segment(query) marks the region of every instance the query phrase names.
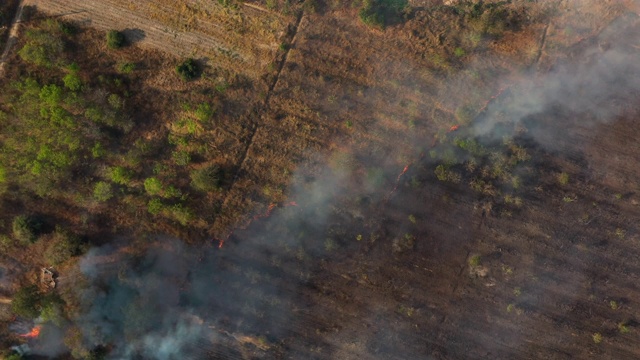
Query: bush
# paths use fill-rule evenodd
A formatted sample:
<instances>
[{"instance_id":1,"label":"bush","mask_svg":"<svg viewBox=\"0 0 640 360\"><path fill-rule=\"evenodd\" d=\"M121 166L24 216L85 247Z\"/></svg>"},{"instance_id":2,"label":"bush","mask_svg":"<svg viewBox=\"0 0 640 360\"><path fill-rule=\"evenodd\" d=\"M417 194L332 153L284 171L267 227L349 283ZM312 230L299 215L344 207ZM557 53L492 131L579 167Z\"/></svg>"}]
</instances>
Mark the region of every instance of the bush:
<instances>
[{"instance_id":1,"label":"bush","mask_svg":"<svg viewBox=\"0 0 640 360\"><path fill-rule=\"evenodd\" d=\"M63 51L65 45L60 37L44 30L28 30L26 33L26 44L19 50L18 55L25 61L40 66L49 68L56 64Z\"/></svg>"},{"instance_id":2,"label":"bush","mask_svg":"<svg viewBox=\"0 0 640 360\"><path fill-rule=\"evenodd\" d=\"M136 66L136 64L134 63L123 63L119 64L117 69L120 73L127 74L128 74L135 70Z\"/></svg>"},{"instance_id":3,"label":"bush","mask_svg":"<svg viewBox=\"0 0 640 360\"><path fill-rule=\"evenodd\" d=\"M169 208L170 212L172 218L179 222L181 225L186 226L193 217L193 213L189 208L184 206L181 204L176 204Z\"/></svg>"},{"instance_id":4,"label":"bush","mask_svg":"<svg viewBox=\"0 0 640 360\"><path fill-rule=\"evenodd\" d=\"M219 189L221 181L222 176L222 172L218 165L212 165L207 167L206 167L192 171L190 175L191 179L191 185L196 189L205 192L215 191Z\"/></svg>"},{"instance_id":5,"label":"bush","mask_svg":"<svg viewBox=\"0 0 640 360\"><path fill-rule=\"evenodd\" d=\"M120 166L112 168L111 168L109 172L110 180L115 183L121 185L127 185L131 180L131 172L125 168Z\"/></svg>"},{"instance_id":6,"label":"bush","mask_svg":"<svg viewBox=\"0 0 640 360\"><path fill-rule=\"evenodd\" d=\"M172 157L176 165L183 166L185 166L189 164L191 160L191 156L187 151L181 150L177 150L179 151L175 151L172 153Z\"/></svg>"},{"instance_id":7,"label":"bush","mask_svg":"<svg viewBox=\"0 0 640 360\"><path fill-rule=\"evenodd\" d=\"M558 182L562 185L567 185L569 181L569 174L563 172L558 175Z\"/></svg>"},{"instance_id":8,"label":"bush","mask_svg":"<svg viewBox=\"0 0 640 360\"><path fill-rule=\"evenodd\" d=\"M106 41L107 39L107 46L112 49L118 49L124 46L126 41L123 33L120 32L116 30L110 30L107 34Z\"/></svg>"},{"instance_id":9,"label":"bush","mask_svg":"<svg viewBox=\"0 0 640 360\"><path fill-rule=\"evenodd\" d=\"M147 178L144 182L144 187L146 192L150 195L157 195L161 193L162 191L162 183L157 178L153 177L149 178Z\"/></svg>"},{"instance_id":10,"label":"bush","mask_svg":"<svg viewBox=\"0 0 640 360\"><path fill-rule=\"evenodd\" d=\"M199 67L195 60L189 57L176 67L176 71L181 78L185 81L189 81L194 79L200 76L201 72Z\"/></svg>"},{"instance_id":11,"label":"bush","mask_svg":"<svg viewBox=\"0 0 640 360\"><path fill-rule=\"evenodd\" d=\"M16 294L13 296L11 304L12 310L15 314L27 318L37 318L40 314L40 309L42 297L38 290L37 286L32 285L30 286L24 287L18 290Z\"/></svg>"},{"instance_id":12,"label":"bush","mask_svg":"<svg viewBox=\"0 0 640 360\"><path fill-rule=\"evenodd\" d=\"M56 228L55 234L53 236L49 245L45 251L44 256L48 263L53 265L57 265L62 263L73 257L81 254L83 249L81 239L76 235L68 232L60 228Z\"/></svg>"},{"instance_id":13,"label":"bush","mask_svg":"<svg viewBox=\"0 0 640 360\"><path fill-rule=\"evenodd\" d=\"M164 206L161 200L157 198L155 198L148 201L148 212L154 215L158 214L163 210Z\"/></svg>"},{"instance_id":14,"label":"bush","mask_svg":"<svg viewBox=\"0 0 640 360\"><path fill-rule=\"evenodd\" d=\"M77 73L73 72L64 76L63 81L65 87L72 91L77 91L81 90L82 86L82 81Z\"/></svg>"},{"instance_id":15,"label":"bush","mask_svg":"<svg viewBox=\"0 0 640 360\"><path fill-rule=\"evenodd\" d=\"M107 201L113 197L112 189L110 184L106 182L100 182L96 183L93 194L95 199L101 202Z\"/></svg>"},{"instance_id":16,"label":"bush","mask_svg":"<svg viewBox=\"0 0 640 360\"><path fill-rule=\"evenodd\" d=\"M213 116L215 112L215 111L211 106L209 103L204 102L200 104L199 104L195 112L195 116L198 120L202 122L206 122L210 120Z\"/></svg>"},{"instance_id":17,"label":"bush","mask_svg":"<svg viewBox=\"0 0 640 360\"><path fill-rule=\"evenodd\" d=\"M364 0L363 5L358 14L362 22L367 25L377 27L383 29L387 26L400 22L402 18L402 14L408 7L408 0Z\"/></svg>"},{"instance_id":18,"label":"bush","mask_svg":"<svg viewBox=\"0 0 640 360\"><path fill-rule=\"evenodd\" d=\"M40 229L41 224L34 219L25 215L21 215L14 218L12 225L12 229L14 238L24 244L34 243L37 239L37 235Z\"/></svg>"}]
</instances>

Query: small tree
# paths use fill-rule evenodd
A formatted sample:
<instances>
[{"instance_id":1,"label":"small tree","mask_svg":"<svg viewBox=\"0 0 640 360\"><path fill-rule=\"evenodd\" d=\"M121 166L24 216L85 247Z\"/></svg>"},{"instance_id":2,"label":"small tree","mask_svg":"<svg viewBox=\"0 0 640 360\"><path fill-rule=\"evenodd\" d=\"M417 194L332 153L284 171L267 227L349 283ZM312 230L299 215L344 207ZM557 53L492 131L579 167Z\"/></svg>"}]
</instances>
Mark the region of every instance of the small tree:
<instances>
[{"instance_id":1,"label":"small tree","mask_svg":"<svg viewBox=\"0 0 640 360\"><path fill-rule=\"evenodd\" d=\"M120 166L118 166L111 169L110 168L109 174L111 181L117 184L123 185L127 185L131 180L131 172L125 168Z\"/></svg>"},{"instance_id":2,"label":"small tree","mask_svg":"<svg viewBox=\"0 0 640 360\"><path fill-rule=\"evenodd\" d=\"M96 183L93 194L95 199L101 202L107 201L113 197L112 189L110 184L106 182L101 181L101 182Z\"/></svg>"},{"instance_id":3,"label":"small tree","mask_svg":"<svg viewBox=\"0 0 640 360\"><path fill-rule=\"evenodd\" d=\"M28 318L37 318L40 314L40 308L41 296L36 285L32 285L19 289L13 297L11 304L12 310L16 315L22 316Z\"/></svg>"},{"instance_id":4,"label":"small tree","mask_svg":"<svg viewBox=\"0 0 640 360\"><path fill-rule=\"evenodd\" d=\"M124 46L125 44L125 39L124 34L116 30L110 30L107 34L107 46L112 49L118 49Z\"/></svg>"},{"instance_id":5,"label":"small tree","mask_svg":"<svg viewBox=\"0 0 640 360\"><path fill-rule=\"evenodd\" d=\"M55 234L53 236L49 245L45 251L44 255L47 262L53 265L57 265L66 261L69 259L82 253L82 241L78 236L60 228L56 228Z\"/></svg>"},{"instance_id":6,"label":"small tree","mask_svg":"<svg viewBox=\"0 0 640 360\"><path fill-rule=\"evenodd\" d=\"M34 243L37 239L37 234L40 229L40 224L32 218L24 215L21 215L14 218L12 225L12 229L14 238L24 244Z\"/></svg>"},{"instance_id":7,"label":"small tree","mask_svg":"<svg viewBox=\"0 0 640 360\"><path fill-rule=\"evenodd\" d=\"M176 71L181 78L185 81L189 81L194 79L200 76L201 71L198 65L194 59L188 58L176 67Z\"/></svg>"},{"instance_id":8,"label":"small tree","mask_svg":"<svg viewBox=\"0 0 640 360\"><path fill-rule=\"evenodd\" d=\"M157 195L161 193L162 191L162 184L159 179L158 179L154 177L150 177L152 178L147 178L144 182L144 187L146 191L149 195Z\"/></svg>"},{"instance_id":9,"label":"small tree","mask_svg":"<svg viewBox=\"0 0 640 360\"><path fill-rule=\"evenodd\" d=\"M221 181L222 175L221 169L216 165L212 165L200 169L194 170L190 173L191 181L191 185L196 189L205 192L215 191L219 189Z\"/></svg>"}]
</instances>

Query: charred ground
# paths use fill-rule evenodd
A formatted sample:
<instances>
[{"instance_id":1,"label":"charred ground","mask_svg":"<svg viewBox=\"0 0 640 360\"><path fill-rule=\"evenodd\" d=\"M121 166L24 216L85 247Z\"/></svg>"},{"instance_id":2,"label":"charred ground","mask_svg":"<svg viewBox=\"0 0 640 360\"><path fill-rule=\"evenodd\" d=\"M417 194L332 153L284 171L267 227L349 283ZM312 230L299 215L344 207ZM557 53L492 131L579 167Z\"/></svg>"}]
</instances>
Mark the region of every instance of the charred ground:
<instances>
[{"instance_id":1,"label":"charred ground","mask_svg":"<svg viewBox=\"0 0 640 360\"><path fill-rule=\"evenodd\" d=\"M9 141L13 135L35 136L19 126L32 115L16 108L27 87L14 85L30 77L38 82L38 102L47 83L60 85L66 98L83 97L85 102L66 100L61 106L73 116L84 139L77 163L52 186L23 168L15 152L4 150L5 186L3 197L5 292L36 282L40 266L50 265L58 242L73 243L85 255L60 261L56 301L47 300L47 319L40 339L29 341L37 352L82 358L109 353L124 358L290 358L294 359L537 358L636 358L638 237L637 130L638 66L631 60L638 56L638 4L560 1L537 4L516 1L493 8L412 3L401 21L382 30L364 25L357 17L361 4L307 2L297 5L276 2L214 5L197 2L190 8L164 3L133 12L150 21L139 44L111 52L105 45L103 33L75 22L51 22L38 15L23 28L56 30L65 43L60 62L51 67L29 65L16 54L12 57L2 97L4 149L13 147L42 162L42 155ZM181 82L173 69L182 60L154 50L164 40L152 25L161 24L220 43L216 56L200 58L204 76L193 82ZM95 18L98 30L130 27L109 19L102 2L85 2L82 14L74 1L51 1L38 4L43 11L69 13L73 21ZM241 25L262 45L251 55L232 31L222 37L197 19L203 13ZM192 172L215 165L222 169L218 191L200 192L191 183ZM13 223L22 214L41 223L36 239L19 242ZM76 70L84 86L80 93L64 87L63 77ZM254 26L262 16L275 19L264 34ZM189 39L181 49L175 42L165 49L177 55L193 44ZM113 111L131 123L111 122L106 115ZM96 190L100 182L110 184L111 198ZM102 109L103 118L92 118L86 107ZM233 46L244 62L227 61ZM118 109L107 99L114 93L123 101ZM112 175L116 167L124 168L126 181ZM102 156L93 156L96 142L106 149ZM110 2L114 12L126 12L118 1ZM227 239L222 250L210 238ZM157 179L162 187L154 190L149 178ZM29 42L28 36L21 38L16 51ZM175 24L166 14L181 14ZM7 331L7 342L19 340Z\"/></svg>"}]
</instances>

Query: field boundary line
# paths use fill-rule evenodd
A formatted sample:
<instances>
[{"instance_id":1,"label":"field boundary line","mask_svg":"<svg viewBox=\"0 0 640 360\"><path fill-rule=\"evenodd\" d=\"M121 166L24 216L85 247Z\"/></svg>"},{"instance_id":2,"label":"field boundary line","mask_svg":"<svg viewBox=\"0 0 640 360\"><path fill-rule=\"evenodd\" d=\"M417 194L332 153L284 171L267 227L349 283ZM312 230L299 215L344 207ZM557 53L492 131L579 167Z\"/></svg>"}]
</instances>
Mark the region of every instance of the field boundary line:
<instances>
[{"instance_id":1,"label":"field boundary line","mask_svg":"<svg viewBox=\"0 0 640 360\"><path fill-rule=\"evenodd\" d=\"M279 81L280 77L296 39L300 25L304 16L302 11L298 16L292 30L293 35L292 35L290 43L286 50L284 55L278 66L276 74L266 93L264 102L260 108L255 113L255 121L252 122L248 141L244 151L241 156L236 170L230 185L229 185L227 194L221 205L221 209L223 209L227 206L231 193L235 186L238 178L247 161L249 152L254 143L255 136L261 126L261 118L269 109L269 103L271 96Z\"/></svg>"}]
</instances>

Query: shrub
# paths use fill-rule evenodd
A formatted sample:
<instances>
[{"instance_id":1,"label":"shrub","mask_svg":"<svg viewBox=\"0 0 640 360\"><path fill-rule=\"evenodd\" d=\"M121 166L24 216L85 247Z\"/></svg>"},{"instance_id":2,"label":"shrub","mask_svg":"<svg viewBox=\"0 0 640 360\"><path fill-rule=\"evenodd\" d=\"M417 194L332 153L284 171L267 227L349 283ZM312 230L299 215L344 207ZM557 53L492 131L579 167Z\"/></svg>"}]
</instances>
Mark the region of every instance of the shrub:
<instances>
[{"instance_id":1,"label":"shrub","mask_svg":"<svg viewBox=\"0 0 640 360\"><path fill-rule=\"evenodd\" d=\"M62 53L64 48L64 44L61 38L55 34L44 30L28 30L26 33L26 43L18 52L19 56L25 61L40 66L50 68L55 64Z\"/></svg>"},{"instance_id":2,"label":"shrub","mask_svg":"<svg viewBox=\"0 0 640 360\"><path fill-rule=\"evenodd\" d=\"M186 207L181 204L174 204L170 209L171 216L182 225L186 226L193 217L192 211L187 207Z\"/></svg>"},{"instance_id":3,"label":"shrub","mask_svg":"<svg viewBox=\"0 0 640 360\"><path fill-rule=\"evenodd\" d=\"M13 312L17 315L28 318L37 318L40 314L40 308L42 297L38 290L37 286L33 285L25 287L18 290L12 299L11 306Z\"/></svg>"},{"instance_id":4,"label":"shrub","mask_svg":"<svg viewBox=\"0 0 640 360\"><path fill-rule=\"evenodd\" d=\"M123 47L125 44L125 39L124 34L116 30L110 30L107 34L106 39L107 42L107 46L112 49L117 49Z\"/></svg>"},{"instance_id":5,"label":"shrub","mask_svg":"<svg viewBox=\"0 0 640 360\"><path fill-rule=\"evenodd\" d=\"M93 194L94 198L99 201L102 202L106 201L112 198L113 196L111 185L111 184L102 181L97 183L96 183Z\"/></svg>"},{"instance_id":6,"label":"shrub","mask_svg":"<svg viewBox=\"0 0 640 360\"><path fill-rule=\"evenodd\" d=\"M63 81L65 87L72 91L77 91L81 90L82 86L82 81L77 73L73 72L64 76Z\"/></svg>"},{"instance_id":7,"label":"shrub","mask_svg":"<svg viewBox=\"0 0 640 360\"><path fill-rule=\"evenodd\" d=\"M118 166L110 169L109 174L110 180L115 183L118 184L123 185L127 185L131 180L131 172L125 168L120 166Z\"/></svg>"},{"instance_id":8,"label":"shrub","mask_svg":"<svg viewBox=\"0 0 640 360\"><path fill-rule=\"evenodd\" d=\"M402 14L408 7L408 0L364 0L363 5L358 14L361 21L367 25L377 27L383 29L387 26L398 22L402 19Z\"/></svg>"},{"instance_id":9,"label":"shrub","mask_svg":"<svg viewBox=\"0 0 640 360\"><path fill-rule=\"evenodd\" d=\"M150 177L152 178L147 178L144 182L144 187L146 192L150 195L157 195L161 193L162 191L162 184L159 179L158 179L154 177Z\"/></svg>"},{"instance_id":10,"label":"shrub","mask_svg":"<svg viewBox=\"0 0 640 360\"><path fill-rule=\"evenodd\" d=\"M208 103L202 102L204 103L199 104L195 112L195 116L198 120L202 122L206 122L210 120L213 116L215 112L215 110L211 107L212 106Z\"/></svg>"},{"instance_id":11,"label":"shrub","mask_svg":"<svg viewBox=\"0 0 640 360\"><path fill-rule=\"evenodd\" d=\"M563 172L558 175L558 182L562 185L567 185L569 181L569 176L567 173Z\"/></svg>"},{"instance_id":12,"label":"shrub","mask_svg":"<svg viewBox=\"0 0 640 360\"><path fill-rule=\"evenodd\" d=\"M222 176L222 172L218 165L212 165L200 169L194 170L190 173L191 181L191 185L196 189L205 192L215 191L219 189L221 181Z\"/></svg>"},{"instance_id":13,"label":"shrub","mask_svg":"<svg viewBox=\"0 0 640 360\"><path fill-rule=\"evenodd\" d=\"M480 255L474 255L470 258L469 259L469 265L474 267L479 266L481 259Z\"/></svg>"},{"instance_id":14,"label":"shrub","mask_svg":"<svg viewBox=\"0 0 640 360\"><path fill-rule=\"evenodd\" d=\"M599 333L594 333L592 336L594 343L599 344L603 339L602 335Z\"/></svg>"},{"instance_id":15,"label":"shrub","mask_svg":"<svg viewBox=\"0 0 640 360\"><path fill-rule=\"evenodd\" d=\"M14 218L12 225L12 229L14 238L19 241L25 244L34 243L37 239L37 234L40 230L41 224L34 219L25 215L21 215Z\"/></svg>"},{"instance_id":16,"label":"shrub","mask_svg":"<svg viewBox=\"0 0 640 360\"><path fill-rule=\"evenodd\" d=\"M53 236L49 245L45 251L44 255L49 264L56 265L60 264L75 256L82 254L82 240L76 235L70 233L60 228L56 228L55 234Z\"/></svg>"},{"instance_id":17,"label":"shrub","mask_svg":"<svg viewBox=\"0 0 640 360\"><path fill-rule=\"evenodd\" d=\"M162 211L164 206L161 200L157 198L155 198L148 201L148 212L154 215L156 215Z\"/></svg>"},{"instance_id":18,"label":"shrub","mask_svg":"<svg viewBox=\"0 0 640 360\"><path fill-rule=\"evenodd\" d=\"M114 110L118 110L122 109L123 105L123 101L122 99L119 95L115 94L110 94L107 99L107 100L109 104Z\"/></svg>"},{"instance_id":19,"label":"shrub","mask_svg":"<svg viewBox=\"0 0 640 360\"><path fill-rule=\"evenodd\" d=\"M122 63L118 65L117 69L120 73L127 74L128 74L135 70L136 66L136 64L134 63Z\"/></svg>"},{"instance_id":20,"label":"shrub","mask_svg":"<svg viewBox=\"0 0 640 360\"><path fill-rule=\"evenodd\" d=\"M176 67L176 71L181 78L185 81L189 81L199 77L201 72L199 67L195 60L189 57Z\"/></svg>"},{"instance_id":21,"label":"shrub","mask_svg":"<svg viewBox=\"0 0 640 360\"><path fill-rule=\"evenodd\" d=\"M182 166L186 166L190 163L191 159L191 156L187 151L181 150L177 151L172 152L172 157L176 165Z\"/></svg>"}]
</instances>

